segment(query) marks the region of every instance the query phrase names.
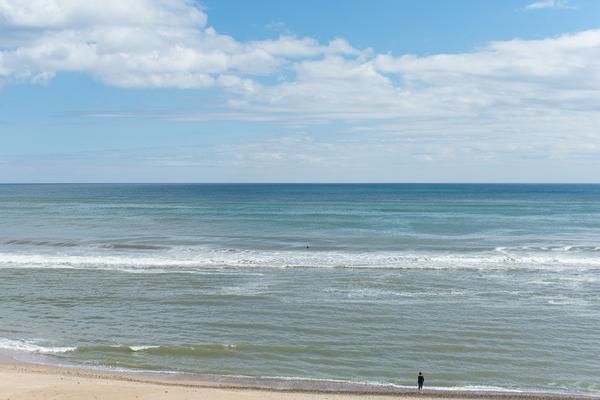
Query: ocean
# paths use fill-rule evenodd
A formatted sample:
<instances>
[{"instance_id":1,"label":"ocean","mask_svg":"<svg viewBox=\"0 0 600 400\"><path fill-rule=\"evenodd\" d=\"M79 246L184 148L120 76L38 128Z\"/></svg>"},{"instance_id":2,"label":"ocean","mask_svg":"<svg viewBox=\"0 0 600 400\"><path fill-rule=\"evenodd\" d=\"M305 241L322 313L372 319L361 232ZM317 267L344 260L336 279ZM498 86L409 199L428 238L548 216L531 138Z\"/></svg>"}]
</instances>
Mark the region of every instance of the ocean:
<instances>
[{"instance_id":1,"label":"ocean","mask_svg":"<svg viewBox=\"0 0 600 400\"><path fill-rule=\"evenodd\" d=\"M45 362L115 370L180 372L219 377L414 386L419 370L426 375L426 387L600 393L600 185L337 184L57 184L53 185L0 185L0 349L23 358L41 357Z\"/></svg>"}]
</instances>

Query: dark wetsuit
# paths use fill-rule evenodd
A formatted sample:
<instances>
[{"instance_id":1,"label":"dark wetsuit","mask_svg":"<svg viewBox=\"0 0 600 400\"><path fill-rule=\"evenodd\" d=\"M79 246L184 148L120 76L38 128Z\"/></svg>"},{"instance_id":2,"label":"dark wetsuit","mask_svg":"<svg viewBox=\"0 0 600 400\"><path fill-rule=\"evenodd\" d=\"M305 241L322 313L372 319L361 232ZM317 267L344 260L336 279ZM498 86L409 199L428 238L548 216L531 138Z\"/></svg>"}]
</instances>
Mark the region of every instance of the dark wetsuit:
<instances>
[{"instance_id":1,"label":"dark wetsuit","mask_svg":"<svg viewBox=\"0 0 600 400\"><path fill-rule=\"evenodd\" d=\"M419 375L418 378L418 389L421 390L422 390L424 382L424 377L423 375Z\"/></svg>"}]
</instances>

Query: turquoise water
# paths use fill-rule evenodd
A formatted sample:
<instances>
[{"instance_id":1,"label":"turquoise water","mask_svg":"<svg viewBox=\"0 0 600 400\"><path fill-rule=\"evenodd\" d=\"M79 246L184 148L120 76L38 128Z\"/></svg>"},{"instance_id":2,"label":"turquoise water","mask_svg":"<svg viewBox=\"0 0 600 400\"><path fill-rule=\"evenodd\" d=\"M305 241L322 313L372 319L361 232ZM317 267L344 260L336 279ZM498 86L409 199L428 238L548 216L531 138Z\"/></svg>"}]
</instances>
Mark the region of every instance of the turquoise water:
<instances>
[{"instance_id":1,"label":"turquoise water","mask_svg":"<svg viewBox=\"0 0 600 400\"><path fill-rule=\"evenodd\" d=\"M600 186L588 185L0 185L0 349L47 355L58 362L74 362L96 367L193 372L203 374L336 380L413 386L416 372L425 371L429 386L600 392Z\"/></svg>"}]
</instances>

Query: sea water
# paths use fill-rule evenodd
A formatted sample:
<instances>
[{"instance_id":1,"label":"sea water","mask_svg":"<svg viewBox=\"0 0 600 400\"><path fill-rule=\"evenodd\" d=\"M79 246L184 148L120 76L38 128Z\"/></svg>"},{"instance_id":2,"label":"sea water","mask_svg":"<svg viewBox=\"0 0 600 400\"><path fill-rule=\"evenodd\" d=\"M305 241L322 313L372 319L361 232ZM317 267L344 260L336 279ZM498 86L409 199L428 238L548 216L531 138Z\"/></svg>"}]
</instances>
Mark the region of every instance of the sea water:
<instances>
[{"instance_id":1,"label":"sea water","mask_svg":"<svg viewBox=\"0 0 600 400\"><path fill-rule=\"evenodd\" d=\"M426 184L370 185L232 184L214 185L72 184L68 185L0 185L0 349L45 355L51 360L99 368L187 372L209 375L414 385L417 371L425 372L428 386L458 388L479 387L526 390L600 392L600 185L446 185Z\"/></svg>"}]
</instances>

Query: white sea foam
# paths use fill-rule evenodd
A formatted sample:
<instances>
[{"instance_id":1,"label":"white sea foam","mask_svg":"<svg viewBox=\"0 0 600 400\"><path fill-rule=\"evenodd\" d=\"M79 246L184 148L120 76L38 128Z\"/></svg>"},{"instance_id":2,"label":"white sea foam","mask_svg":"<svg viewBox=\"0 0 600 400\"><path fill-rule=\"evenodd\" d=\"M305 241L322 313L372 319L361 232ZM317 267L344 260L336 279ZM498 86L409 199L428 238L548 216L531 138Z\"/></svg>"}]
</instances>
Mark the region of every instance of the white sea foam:
<instances>
[{"instance_id":1,"label":"white sea foam","mask_svg":"<svg viewBox=\"0 0 600 400\"><path fill-rule=\"evenodd\" d=\"M151 349L159 348L161 346L153 345L148 345L146 346L129 346L130 349L135 352L140 351Z\"/></svg>"},{"instance_id":2,"label":"white sea foam","mask_svg":"<svg viewBox=\"0 0 600 400\"><path fill-rule=\"evenodd\" d=\"M0 268L50 268L73 269L106 269L132 273L146 272L163 273L176 271L193 273L198 272L198 268L215 267L317 267L360 268L397 268L402 269L419 268L442 269L499 269L522 268L557 269L600 268L600 258L597 254L575 253L571 251L555 252L525 252L521 254L514 252L509 253L505 248L490 252L454 254L414 254L395 252L365 252L359 253L335 251L267 251L194 249L194 251L167 251L152 255L132 255L128 254L110 255L97 254L87 255L0 253Z\"/></svg>"},{"instance_id":3,"label":"white sea foam","mask_svg":"<svg viewBox=\"0 0 600 400\"><path fill-rule=\"evenodd\" d=\"M497 252L506 253L512 253L535 252L541 253L548 252L596 252L600 251L600 247L592 245L558 245L550 246L552 245L540 246L524 245L522 246L500 246L493 249Z\"/></svg>"},{"instance_id":4,"label":"white sea foam","mask_svg":"<svg viewBox=\"0 0 600 400\"><path fill-rule=\"evenodd\" d=\"M34 353L43 354L51 354L64 353L72 351L76 349L76 347L68 347L46 346L41 346L38 342L34 341L16 340L4 338L0 338L0 349L15 351Z\"/></svg>"}]
</instances>

